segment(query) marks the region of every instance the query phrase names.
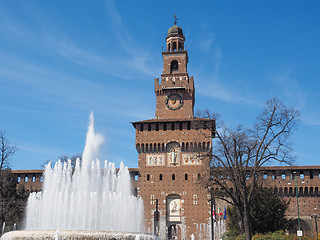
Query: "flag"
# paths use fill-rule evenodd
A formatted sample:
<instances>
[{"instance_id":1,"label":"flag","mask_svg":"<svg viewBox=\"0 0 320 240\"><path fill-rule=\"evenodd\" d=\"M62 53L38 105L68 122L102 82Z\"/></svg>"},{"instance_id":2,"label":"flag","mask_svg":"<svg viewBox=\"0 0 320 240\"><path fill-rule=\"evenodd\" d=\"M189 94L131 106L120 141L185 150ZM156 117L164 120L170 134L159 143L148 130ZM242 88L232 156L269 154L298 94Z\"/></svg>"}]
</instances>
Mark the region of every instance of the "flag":
<instances>
[{"instance_id":1,"label":"flag","mask_svg":"<svg viewBox=\"0 0 320 240\"><path fill-rule=\"evenodd\" d=\"M227 217L227 211L225 206L224 208L224 219L228 218Z\"/></svg>"},{"instance_id":2,"label":"flag","mask_svg":"<svg viewBox=\"0 0 320 240\"><path fill-rule=\"evenodd\" d=\"M218 214L216 215L220 216L224 213L221 212L220 205L218 208Z\"/></svg>"},{"instance_id":3,"label":"flag","mask_svg":"<svg viewBox=\"0 0 320 240\"><path fill-rule=\"evenodd\" d=\"M214 208L215 208L213 204L212 215L212 217L215 222L216 219L215 212Z\"/></svg>"}]
</instances>

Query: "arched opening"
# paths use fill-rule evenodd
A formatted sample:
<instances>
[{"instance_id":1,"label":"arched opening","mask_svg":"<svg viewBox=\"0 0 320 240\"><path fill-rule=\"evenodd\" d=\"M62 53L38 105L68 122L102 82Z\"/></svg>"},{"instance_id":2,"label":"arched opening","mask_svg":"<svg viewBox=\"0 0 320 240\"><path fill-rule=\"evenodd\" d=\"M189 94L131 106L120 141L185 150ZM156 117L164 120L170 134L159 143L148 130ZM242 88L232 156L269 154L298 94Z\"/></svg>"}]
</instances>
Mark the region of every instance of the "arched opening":
<instances>
[{"instance_id":1,"label":"arched opening","mask_svg":"<svg viewBox=\"0 0 320 240\"><path fill-rule=\"evenodd\" d=\"M291 221L288 228L289 233L293 234L297 233L298 228L299 230L298 219L295 219ZM308 235L310 233L311 229L307 222L300 218L300 228L303 232L303 235Z\"/></svg>"},{"instance_id":2,"label":"arched opening","mask_svg":"<svg viewBox=\"0 0 320 240\"><path fill-rule=\"evenodd\" d=\"M180 234L181 236L180 229L176 224L174 224L168 227L168 238L169 240L180 239Z\"/></svg>"},{"instance_id":3,"label":"arched opening","mask_svg":"<svg viewBox=\"0 0 320 240\"><path fill-rule=\"evenodd\" d=\"M291 186L289 189L289 194L290 196L294 196L293 189Z\"/></svg>"},{"instance_id":4,"label":"arched opening","mask_svg":"<svg viewBox=\"0 0 320 240\"><path fill-rule=\"evenodd\" d=\"M172 46L172 50L175 51L177 51L177 46L176 42L173 42Z\"/></svg>"},{"instance_id":5,"label":"arched opening","mask_svg":"<svg viewBox=\"0 0 320 240\"><path fill-rule=\"evenodd\" d=\"M171 63L171 73L175 71L178 71L178 61L177 60L173 60Z\"/></svg>"},{"instance_id":6,"label":"arched opening","mask_svg":"<svg viewBox=\"0 0 320 240\"><path fill-rule=\"evenodd\" d=\"M166 199L166 216L168 231L168 239L182 239L181 236L181 230L177 228L176 224L182 220L181 217L181 196L176 194L171 194L173 195L168 195ZM174 225L174 227L170 226Z\"/></svg>"},{"instance_id":7,"label":"arched opening","mask_svg":"<svg viewBox=\"0 0 320 240\"><path fill-rule=\"evenodd\" d=\"M313 196L314 192L313 191L313 187L310 187L310 191L309 192L310 196Z\"/></svg>"}]
</instances>

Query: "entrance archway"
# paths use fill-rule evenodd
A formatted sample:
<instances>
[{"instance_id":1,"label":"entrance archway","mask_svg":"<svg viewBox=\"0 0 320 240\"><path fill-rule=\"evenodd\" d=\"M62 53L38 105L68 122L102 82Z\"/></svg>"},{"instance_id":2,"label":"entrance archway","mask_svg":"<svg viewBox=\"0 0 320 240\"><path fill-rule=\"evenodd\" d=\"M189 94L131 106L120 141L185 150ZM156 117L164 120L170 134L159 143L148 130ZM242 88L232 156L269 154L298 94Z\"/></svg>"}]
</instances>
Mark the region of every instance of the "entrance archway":
<instances>
[{"instance_id":1,"label":"entrance archway","mask_svg":"<svg viewBox=\"0 0 320 240\"><path fill-rule=\"evenodd\" d=\"M168 229L168 240L176 240L181 239L181 232L179 226L175 224L173 224L169 226Z\"/></svg>"},{"instance_id":2,"label":"entrance archway","mask_svg":"<svg viewBox=\"0 0 320 240\"><path fill-rule=\"evenodd\" d=\"M311 231L311 228L307 222L300 218L300 229L303 231L303 235L310 235ZM288 228L289 233L296 234L296 233L298 229L298 219L295 219L291 221Z\"/></svg>"}]
</instances>

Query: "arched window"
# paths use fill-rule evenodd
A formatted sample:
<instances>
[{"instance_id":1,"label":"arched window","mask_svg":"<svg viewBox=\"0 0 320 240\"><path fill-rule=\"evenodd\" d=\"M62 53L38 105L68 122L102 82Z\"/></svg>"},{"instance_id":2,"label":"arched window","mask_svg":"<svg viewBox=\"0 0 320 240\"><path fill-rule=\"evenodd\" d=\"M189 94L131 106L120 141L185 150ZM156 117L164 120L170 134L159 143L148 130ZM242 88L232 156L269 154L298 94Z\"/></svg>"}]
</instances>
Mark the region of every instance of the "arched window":
<instances>
[{"instance_id":1,"label":"arched window","mask_svg":"<svg viewBox=\"0 0 320 240\"><path fill-rule=\"evenodd\" d=\"M176 42L173 42L172 50L175 51L177 51L177 46Z\"/></svg>"},{"instance_id":2,"label":"arched window","mask_svg":"<svg viewBox=\"0 0 320 240\"><path fill-rule=\"evenodd\" d=\"M177 60L173 60L171 63L171 73L174 71L178 71L178 64Z\"/></svg>"},{"instance_id":3,"label":"arched window","mask_svg":"<svg viewBox=\"0 0 320 240\"><path fill-rule=\"evenodd\" d=\"M299 196L303 196L303 187L300 187L299 190Z\"/></svg>"},{"instance_id":4,"label":"arched window","mask_svg":"<svg viewBox=\"0 0 320 240\"><path fill-rule=\"evenodd\" d=\"M293 188L291 186L289 189L289 194L290 196L294 196Z\"/></svg>"},{"instance_id":5,"label":"arched window","mask_svg":"<svg viewBox=\"0 0 320 240\"><path fill-rule=\"evenodd\" d=\"M314 192L313 191L313 187L310 187L310 191L309 192L310 196L313 196Z\"/></svg>"}]
</instances>

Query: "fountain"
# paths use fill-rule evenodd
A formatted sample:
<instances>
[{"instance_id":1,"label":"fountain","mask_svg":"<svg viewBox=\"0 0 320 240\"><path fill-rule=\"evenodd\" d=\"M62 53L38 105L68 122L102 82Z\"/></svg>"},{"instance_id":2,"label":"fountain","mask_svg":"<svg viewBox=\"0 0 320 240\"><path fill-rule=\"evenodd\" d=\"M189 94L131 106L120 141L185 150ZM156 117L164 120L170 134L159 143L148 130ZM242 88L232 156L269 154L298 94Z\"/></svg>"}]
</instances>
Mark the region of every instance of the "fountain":
<instances>
[{"instance_id":1,"label":"fountain","mask_svg":"<svg viewBox=\"0 0 320 240\"><path fill-rule=\"evenodd\" d=\"M64 163L58 161L52 169L50 162L46 167L44 174L43 192L31 193L28 200L25 223L26 227L26 231L15 231L7 233L0 238L4 240L11 239L22 239L26 240L33 239L111 239L154 239L154 236L139 233L144 231L143 220L143 202L132 195L129 172L122 162L118 171L117 171L114 164L106 161L103 169L101 169L99 160L95 160L103 139L100 135L95 133L93 115L91 112L86 142L81 164L78 158L74 169L72 169L71 161Z\"/></svg>"}]
</instances>

